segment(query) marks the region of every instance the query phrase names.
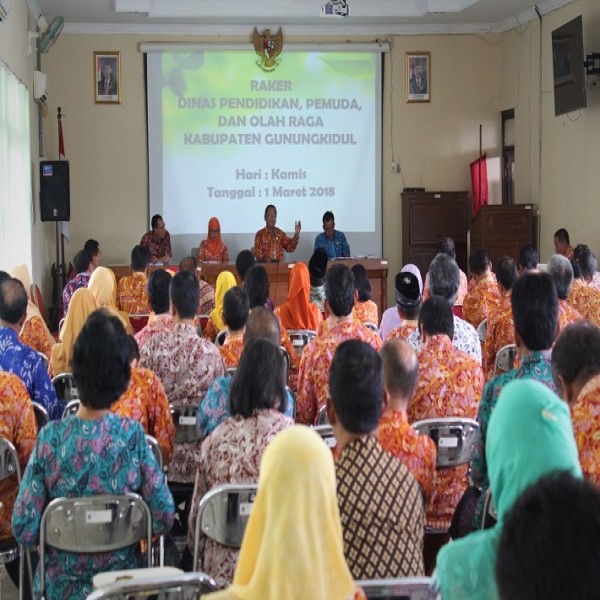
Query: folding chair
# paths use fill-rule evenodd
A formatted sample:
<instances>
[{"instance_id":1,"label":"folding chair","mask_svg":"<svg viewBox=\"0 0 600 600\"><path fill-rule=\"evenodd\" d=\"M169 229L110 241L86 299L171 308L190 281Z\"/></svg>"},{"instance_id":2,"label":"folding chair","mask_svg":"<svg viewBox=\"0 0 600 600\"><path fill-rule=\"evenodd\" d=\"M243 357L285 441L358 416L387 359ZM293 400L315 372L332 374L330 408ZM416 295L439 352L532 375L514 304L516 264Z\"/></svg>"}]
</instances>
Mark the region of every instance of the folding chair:
<instances>
[{"instance_id":1,"label":"folding chair","mask_svg":"<svg viewBox=\"0 0 600 600\"><path fill-rule=\"evenodd\" d=\"M240 548L248 519L257 494L258 484L225 484L214 487L203 496L199 503L195 529L194 550L194 567L198 564L200 531L206 536L220 544L234 548Z\"/></svg>"},{"instance_id":2,"label":"folding chair","mask_svg":"<svg viewBox=\"0 0 600 600\"><path fill-rule=\"evenodd\" d=\"M317 425L313 427L314 431L320 435L330 449L332 449L337 445L337 441L333 433L332 426L329 424L325 424L321 425Z\"/></svg>"},{"instance_id":3,"label":"folding chair","mask_svg":"<svg viewBox=\"0 0 600 600\"><path fill-rule=\"evenodd\" d=\"M64 372L57 375L52 379L52 383L56 391L58 398L68 403L72 400L79 399L78 392L75 381L71 372Z\"/></svg>"},{"instance_id":4,"label":"folding chair","mask_svg":"<svg viewBox=\"0 0 600 600\"><path fill-rule=\"evenodd\" d=\"M316 331L303 329L297 330L292 330L288 329L288 334L291 340L294 347L299 355L301 355L305 346L313 339L316 337Z\"/></svg>"},{"instance_id":5,"label":"folding chair","mask_svg":"<svg viewBox=\"0 0 600 600\"><path fill-rule=\"evenodd\" d=\"M147 566L152 567L152 522L150 510L145 501L137 494L128 493L121 495L104 495L76 498L59 498L50 502L44 510L41 521L39 545L40 565L40 591L42 600L45 598L45 553L47 545L66 552L81 553L90 553L109 552L139 543L142 539L146 539Z\"/></svg>"},{"instance_id":6,"label":"folding chair","mask_svg":"<svg viewBox=\"0 0 600 600\"><path fill-rule=\"evenodd\" d=\"M430 577L406 577L406 578L371 580L359 580L354 583L363 589L368 600L375 599L400 600L424 600L429 597Z\"/></svg>"},{"instance_id":7,"label":"folding chair","mask_svg":"<svg viewBox=\"0 0 600 600\"><path fill-rule=\"evenodd\" d=\"M76 399L77 400L72 400L68 402L63 411L62 418L64 418L71 415L75 415L79 409L80 404L80 400Z\"/></svg>"},{"instance_id":8,"label":"folding chair","mask_svg":"<svg viewBox=\"0 0 600 600\"><path fill-rule=\"evenodd\" d=\"M158 598L166 600L199 600L202 595L218 590L216 582L209 576L203 573L182 573L177 575L155 576L144 578L137 578L130 580L117 582L98 589L88 596L88 600L131 600L153 598Z\"/></svg>"},{"instance_id":9,"label":"folding chair","mask_svg":"<svg viewBox=\"0 0 600 600\"><path fill-rule=\"evenodd\" d=\"M43 427L49 422L49 416L47 411L41 404L32 401L32 404L36 421L37 426L39 431Z\"/></svg>"},{"instance_id":10,"label":"folding chair","mask_svg":"<svg viewBox=\"0 0 600 600\"><path fill-rule=\"evenodd\" d=\"M372 322L365 322L363 325L378 335L379 335L379 329L376 323Z\"/></svg>"},{"instance_id":11,"label":"folding chair","mask_svg":"<svg viewBox=\"0 0 600 600\"><path fill-rule=\"evenodd\" d=\"M487 318L482 320L477 328L477 332L479 339L481 343L485 342L487 333Z\"/></svg>"},{"instance_id":12,"label":"folding chair","mask_svg":"<svg viewBox=\"0 0 600 600\"><path fill-rule=\"evenodd\" d=\"M217 335L215 341L215 345L218 347L224 346L223 345L227 336L227 330L225 329L226 330L221 330Z\"/></svg>"},{"instance_id":13,"label":"folding chair","mask_svg":"<svg viewBox=\"0 0 600 600\"><path fill-rule=\"evenodd\" d=\"M517 348L515 344L509 344L501 348L496 355L494 370L494 376L502 372L507 372L513 369L515 361L517 357Z\"/></svg>"},{"instance_id":14,"label":"folding chair","mask_svg":"<svg viewBox=\"0 0 600 600\"><path fill-rule=\"evenodd\" d=\"M487 529L493 526L497 521L497 512L495 507L493 501L491 494L491 488L488 487L485 493L483 510L482 515L481 529Z\"/></svg>"},{"instance_id":15,"label":"folding chair","mask_svg":"<svg viewBox=\"0 0 600 600\"><path fill-rule=\"evenodd\" d=\"M49 366L49 360L47 356L42 352L38 351L35 352L40 356L46 369L47 370Z\"/></svg>"},{"instance_id":16,"label":"folding chair","mask_svg":"<svg viewBox=\"0 0 600 600\"><path fill-rule=\"evenodd\" d=\"M326 406L323 406L319 411L317 419L317 425L328 425L329 423L329 419L327 413Z\"/></svg>"}]
</instances>

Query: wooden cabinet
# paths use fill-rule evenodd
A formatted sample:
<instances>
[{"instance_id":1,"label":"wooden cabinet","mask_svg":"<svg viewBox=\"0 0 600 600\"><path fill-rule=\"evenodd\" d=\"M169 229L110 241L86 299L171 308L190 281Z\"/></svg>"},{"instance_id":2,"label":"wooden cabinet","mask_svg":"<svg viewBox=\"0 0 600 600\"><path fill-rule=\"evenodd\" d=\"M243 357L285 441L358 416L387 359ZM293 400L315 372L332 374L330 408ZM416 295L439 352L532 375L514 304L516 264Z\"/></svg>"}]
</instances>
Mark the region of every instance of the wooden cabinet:
<instances>
[{"instance_id":1,"label":"wooden cabinet","mask_svg":"<svg viewBox=\"0 0 600 600\"><path fill-rule=\"evenodd\" d=\"M468 232L470 217L470 205L468 192L402 192L402 264L412 263L419 267L424 278L430 264L436 253L439 240L443 237L449 236L453 238L456 246L456 259L460 268L467 273L468 262L467 247Z\"/></svg>"}]
</instances>

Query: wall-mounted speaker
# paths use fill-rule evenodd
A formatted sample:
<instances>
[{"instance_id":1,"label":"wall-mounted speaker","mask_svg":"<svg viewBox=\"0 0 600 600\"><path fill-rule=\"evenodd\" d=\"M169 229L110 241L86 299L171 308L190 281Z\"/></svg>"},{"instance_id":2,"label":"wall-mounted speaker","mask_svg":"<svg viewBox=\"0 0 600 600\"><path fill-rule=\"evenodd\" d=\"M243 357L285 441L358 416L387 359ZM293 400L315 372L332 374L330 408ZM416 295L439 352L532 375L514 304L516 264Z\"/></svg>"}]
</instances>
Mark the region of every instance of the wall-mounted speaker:
<instances>
[{"instance_id":1,"label":"wall-mounted speaker","mask_svg":"<svg viewBox=\"0 0 600 600\"><path fill-rule=\"evenodd\" d=\"M42 221L70 221L70 198L69 165L69 161L40 161L40 209Z\"/></svg>"}]
</instances>

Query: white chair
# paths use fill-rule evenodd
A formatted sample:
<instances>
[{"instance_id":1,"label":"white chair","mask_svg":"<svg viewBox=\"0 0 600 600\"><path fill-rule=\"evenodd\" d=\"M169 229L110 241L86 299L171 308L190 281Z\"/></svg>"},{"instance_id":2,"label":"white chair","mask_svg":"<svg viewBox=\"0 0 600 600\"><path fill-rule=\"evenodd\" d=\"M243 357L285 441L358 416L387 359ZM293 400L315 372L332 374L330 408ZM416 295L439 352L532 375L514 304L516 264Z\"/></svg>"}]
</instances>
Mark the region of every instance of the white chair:
<instances>
[{"instance_id":1,"label":"white chair","mask_svg":"<svg viewBox=\"0 0 600 600\"><path fill-rule=\"evenodd\" d=\"M203 573L182 573L177 575L157 576L120 581L100 588L88 596L88 600L131 600L145 598L156 598L174 600L199 600L202 595L218 590L216 582L210 577Z\"/></svg>"},{"instance_id":2,"label":"white chair","mask_svg":"<svg viewBox=\"0 0 600 600\"><path fill-rule=\"evenodd\" d=\"M52 379L52 383L56 391L58 398L68 403L72 400L79 399L79 395L75 381L71 372L64 372L57 375Z\"/></svg>"},{"instance_id":3,"label":"white chair","mask_svg":"<svg viewBox=\"0 0 600 600\"><path fill-rule=\"evenodd\" d=\"M477 329L477 333L479 337L480 342L483 343L485 342L487 333L487 322L488 322L487 318L482 320Z\"/></svg>"},{"instance_id":4,"label":"white chair","mask_svg":"<svg viewBox=\"0 0 600 600\"><path fill-rule=\"evenodd\" d=\"M208 491L199 502L195 529L194 550L194 568L198 563L200 533L223 545L238 549L241 545L248 518L255 500L258 487L258 484L224 484L215 487Z\"/></svg>"},{"instance_id":5,"label":"white chair","mask_svg":"<svg viewBox=\"0 0 600 600\"><path fill-rule=\"evenodd\" d=\"M41 519L39 544L40 564L40 592L42 600L45 598L45 557L46 545L65 552L84 553L109 552L139 543L142 539L146 540L147 567L152 567L152 522L150 510L145 501L137 494L129 493L121 495L104 495L76 498L59 498L50 502L45 509Z\"/></svg>"},{"instance_id":6,"label":"white chair","mask_svg":"<svg viewBox=\"0 0 600 600\"><path fill-rule=\"evenodd\" d=\"M49 422L49 416L47 410L40 404L36 402L32 402L35 417L38 429L38 431L43 427Z\"/></svg>"},{"instance_id":7,"label":"white chair","mask_svg":"<svg viewBox=\"0 0 600 600\"><path fill-rule=\"evenodd\" d=\"M164 471L163 456L162 450L156 438L152 435L146 434L145 437L150 449L156 460L159 466L161 471ZM161 535L159 538L159 547L158 566L163 567L164 565L164 536Z\"/></svg>"},{"instance_id":8,"label":"white chair","mask_svg":"<svg viewBox=\"0 0 600 600\"><path fill-rule=\"evenodd\" d=\"M513 369L515 361L517 357L517 348L515 344L510 344L500 348L495 358L494 375L496 375L502 372L507 372Z\"/></svg>"},{"instance_id":9,"label":"white chair","mask_svg":"<svg viewBox=\"0 0 600 600\"><path fill-rule=\"evenodd\" d=\"M400 600L424 600L429 597L430 577L406 577L406 578L372 580L361 580L355 581L356 585L362 588L368 600L375 599Z\"/></svg>"},{"instance_id":10,"label":"white chair","mask_svg":"<svg viewBox=\"0 0 600 600\"><path fill-rule=\"evenodd\" d=\"M299 355L301 355L305 346L313 339L316 337L316 331L303 329L297 330L292 330L288 329L288 334L291 340L294 347Z\"/></svg>"}]
</instances>

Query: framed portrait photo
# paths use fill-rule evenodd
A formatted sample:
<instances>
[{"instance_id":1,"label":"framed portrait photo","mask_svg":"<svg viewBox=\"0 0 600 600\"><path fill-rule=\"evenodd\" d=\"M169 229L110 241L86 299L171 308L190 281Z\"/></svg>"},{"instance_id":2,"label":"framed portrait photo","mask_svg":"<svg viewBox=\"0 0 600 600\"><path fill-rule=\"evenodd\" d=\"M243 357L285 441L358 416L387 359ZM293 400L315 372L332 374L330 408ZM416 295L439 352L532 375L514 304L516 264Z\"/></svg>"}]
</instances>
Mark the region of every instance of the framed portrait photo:
<instances>
[{"instance_id":1,"label":"framed portrait photo","mask_svg":"<svg viewBox=\"0 0 600 600\"><path fill-rule=\"evenodd\" d=\"M431 61L429 52L408 52L406 55L406 102L430 102L431 94Z\"/></svg>"},{"instance_id":2,"label":"framed portrait photo","mask_svg":"<svg viewBox=\"0 0 600 600\"><path fill-rule=\"evenodd\" d=\"M574 82L574 76L572 64L572 60L573 52L571 39L566 38L552 40L553 60L553 64L554 86L557 87L569 83Z\"/></svg>"},{"instance_id":3,"label":"framed portrait photo","mask_svg":"<svg viewBox=\"0 0 600 600\"><path fill-rule=\"evenodd\" d=\"M121 75L120 52L113 52L105 51L103 52L94 52L94 94L96 103L117 104L121 104Z\"/></svg>"}]
</instances>

